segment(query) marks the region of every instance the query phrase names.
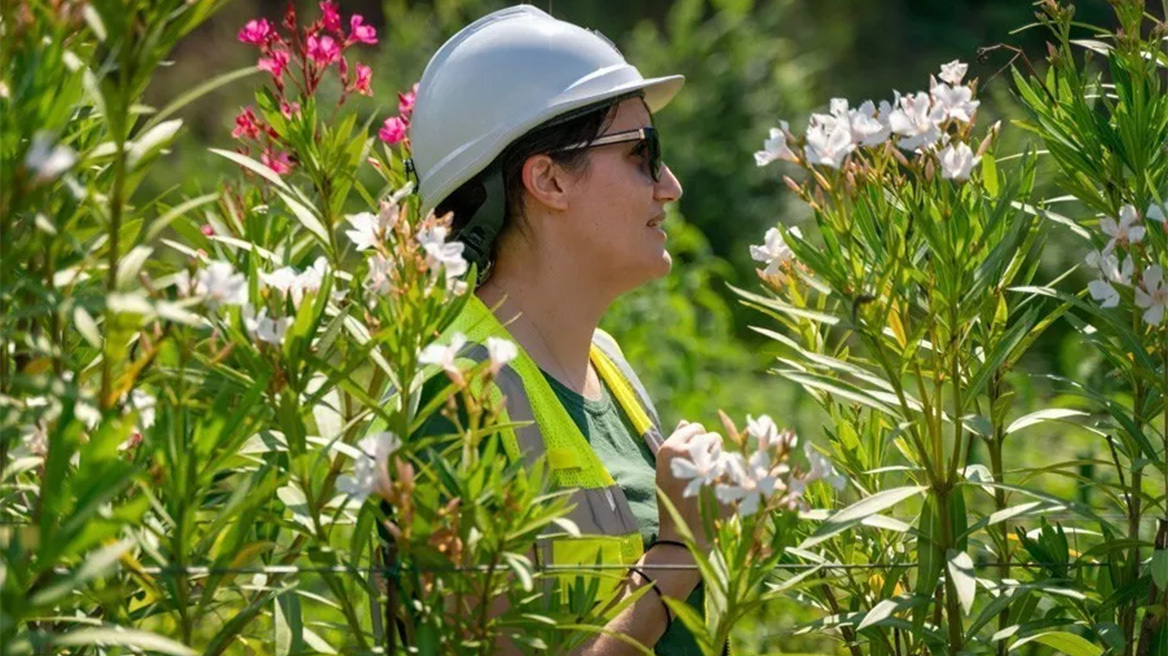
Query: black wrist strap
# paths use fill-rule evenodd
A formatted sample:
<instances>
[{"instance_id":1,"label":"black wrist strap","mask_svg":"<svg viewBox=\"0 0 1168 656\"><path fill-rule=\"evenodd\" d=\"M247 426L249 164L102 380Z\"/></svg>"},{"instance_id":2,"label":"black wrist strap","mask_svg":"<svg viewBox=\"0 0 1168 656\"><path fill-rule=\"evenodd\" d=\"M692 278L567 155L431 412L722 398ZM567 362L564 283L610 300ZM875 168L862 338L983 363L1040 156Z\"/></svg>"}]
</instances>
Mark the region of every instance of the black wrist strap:
<instances>
[{"instance_id":1,"label":"black wrist strap","mask_svg":"<svg viewBox=\"0 0 1168 656\"><path fill-rule=\"evenodd\" d=\"M663 593L654 579L650 577L639 567L634 566L629 568L629 571L638 574L650 584L654 592L657 596L664 610L667 619L667 623L664 632L668 632L673 620L672 614L668 606L665 602Z\"/></svg>"},{"instance_id":2,"label":"black wrist strap","mask_svg":"<svg viewBox=\"0 0 1168 656\"><path fill-rule=\"evenodd\" d=\"M660 540L655 540L649 545L648 549L652 549L655 545L666 545L675 546L679 547L688 551L688 546L684 543L680 541L664 539L658 539Z\"/></svg>"}]
</instances>

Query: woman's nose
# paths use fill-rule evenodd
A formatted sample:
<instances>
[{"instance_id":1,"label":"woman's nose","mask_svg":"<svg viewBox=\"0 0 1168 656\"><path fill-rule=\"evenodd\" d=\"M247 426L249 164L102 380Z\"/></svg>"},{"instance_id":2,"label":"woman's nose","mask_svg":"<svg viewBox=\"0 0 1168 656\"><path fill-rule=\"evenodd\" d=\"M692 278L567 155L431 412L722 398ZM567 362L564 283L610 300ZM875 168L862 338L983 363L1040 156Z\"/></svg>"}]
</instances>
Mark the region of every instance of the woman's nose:
<instances>
[{"instance_id":1,"label":"woman's nose","mask_svg":"<svg viewBox=\"0 0 1168 656\"><path fill-rule=\"evenodd\" d=\"M661 174L655 186L655 196L657 200L663 203L673 202L679 199L683 193L683 189L680 182L667 165L662 165Z\"/></svg>"}]
</instances>

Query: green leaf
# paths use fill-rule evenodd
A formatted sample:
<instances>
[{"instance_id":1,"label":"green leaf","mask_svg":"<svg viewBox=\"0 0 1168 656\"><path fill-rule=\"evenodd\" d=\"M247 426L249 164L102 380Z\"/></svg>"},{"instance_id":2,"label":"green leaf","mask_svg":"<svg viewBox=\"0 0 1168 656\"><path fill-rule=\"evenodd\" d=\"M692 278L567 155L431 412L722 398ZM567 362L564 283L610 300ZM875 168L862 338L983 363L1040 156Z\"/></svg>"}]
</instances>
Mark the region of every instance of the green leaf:
<instances>
[{"instance_id":1,"label":"green leaf","mask_svg":"<svg viewBox=\"0 0 1168 656\"><path fill-rule=\"evenodd\" d=\"M213 148L209 151L226 158L256 173L272 184L280 190L290 193L291 189L275 171L263 164L251 158L236 152Z\"/></svg>"},{"instance_id":2,"label":"green leaf","mask_svg":"<svg viewBox=\"0 0 1168 656\"><path fill-rule=\"evenodd\" d=\"M1101 656L1104 650L1078 635L1066 632L1054 631L1026 637L1015 642L1010 649L1012 651L1025 644L1035 642L1048 646L1067 656Z\"/></svg>"},{"instance_id":3,"label":"green leaf","mask_svg":"<svg viewBox=\"0 0 1168 656\"><path fill-rule=\"evenodd\" d=\"M871 626L879 625L892 616L895 612L927 604L931 601L931 598L918 595L903 595L896 597L882 600L874 606L857 625L856 630L861 631Z\"/></svg>"},{"instance_id":4,"label":"green leaf","mask_svg":"<svg viewBox=\"0 0 1168 656\"><path fill-rule=\"evenodd\" d=\"M1168 549L1156 549L1153 554L1150 566L1152 578L1159 590L1163 591L1168 590Z\"/></svg>"},{"instance_id":5,"label":"green leaf","mask_svg":"<svg viewBox=\"0 0 1168 656\"><path fill-rule=\"evenodd\" d=\"M944 555L939 547L941 527L941 518L938 511L938 503L936 495L928 495L923 503L918 522L917 556L919 562L915 592L919 595L930 597L934 594L943 565ZM914 615L918 623L923 620L923 614L918 613Z\"/></svg>"},{"instance_id":6,"label":"green leaf","mask_svg":"<svg viewBox=\"0 0 1168 656\"><path fill-rule=\"evenodd\" d=\"M992 196L997 196L999 186L998 181L996 162L992 154L986 153L982 158L981 164L982 172L982 181L987 192Z\"/></svg>"},{"instance_id":7,"label":"green leaf","mask_svg":"<svg viewBox=\"0 0 1168 656\"><path fill-rule=\"evenodd\" d=\"M61 596L79 589L86 583L110 569L133 544L132 540L124 540L105 547L91 554L80 567L37 592L29 601L35 606L49 604Z\"/></svg>"},{"instance_id":8,"label":"green leaf","mask_svg":"<svg viewBox=\"0 0 1168 656\"><path fill-rule=\"evenodd\" d=\"M325 227L316 216L312 210L303 204L296 200L289 194L282 191L276 191L281 197L297 219L306 229L320 240L323 245L327 246L329 243L329 234Z\"/></svg>"},{"instance_id":9,"label":"green leaf","mask_svg":"<svg viewBox=\"0 0 1168 656\"><path fill-rule=\"evenodd\" d=\"M830 517L806 540L799 547L805 549L825 540L833 535L837 534L871 516L921 493L927 488L923 486L908 486L881 491L859 501L836 513Z\"/></svg>"},{"instance_id":10,"label":"green leaf","mask_svg":"<svg viewBox=\"0 0 1168 656\"><path fill-rule=\"evenodd\" d=\"M144 129L150 129L191 102L216 89L237 80L258 73L259 69L254 65L228 72L208 80L178 96L156 114L144 125Z\"/></svg>"},{"instance_id":11,"label":"green leaf","mask_svg":"<svg viewBox=\"0 0 1168 656\"><path fill-rule=\"evenodd\" d=\"M976 583L973 562L967 552L949 549L947 556L948 570L957 592L960 603L966 615L971 613L976 591Z\"/></svg>"},{"instance_id":12,"label":"green leaf","mask_svg":"<svg viewBox=\"0 0 1168 656\"><path fill-rule=\"evenodd\" d=\"M1055 408L1048 408L1028 414L1016 420L1009 425L1006 430L1006 434L1008 435L1028 427L1044 422L1061 420L1069 417L1082 416L1089 416L1090 413L1078 410Z\"/></svg>"},{"instance_id":13,"label":"green leaf","mask_svg":"<svg viewBox=\"0 0 1168 656\"><path fill-rule=\"evenodd\" d=\"M275 653L279 656L286 656L300 653L304 650L303 629L303 623L299 597L293 593L286 593L276 597L273 609L273 620L275 639Z\"/></svg>"},{"instance_id":14,"label":"green leaf","mask_svg":"<svg viewBox=\"0 0 1168 656\"><path fill-rule=\"evenodd\" d=\"M74 325L85 341L95 348L101 348L104 342L100 331L95 321L89 313L79 305L73 311Z\"/></svg>"},{"instance_id":15,"label":"green leaf","mask_svg":"<svg viewBox=\"0 0 1168 656\"><path fill-rule=\"evenodd\" d=\"M150 247L141 245L135 247L123 255L117 265L117 272L115 278L115 284L118 289L125 289L136 281L142 268L154 250Z\"/></svg>"},{"instance_id":16,"label":"green leaf","mask_svg":"<svg viewBox=\"0 0 1168 656\"><path fill-rule=\"evenodd\" d=\"M148 129L129 144L127 155L127 165L133 170L142 160L163 148L170 142L181 128L183 123L182 119L172 119L158 124Z\"/></svg>"},{"instance_id":17,"label":"green leaf","mask_svg":"<svg viewBox=\"0 0 1168 656\"><path fill-rule=\"evenodd\" d=\"M529 592L533 590L534 584L530 561L523 555L512 552L504 552L502 556L508 566L515 574L519 580L524 591Z\"/></svg>"},{"instance_id":18,"label":"green leaf","mask_svg":"<svg viewBox=\"0 0 1168 656\"><path fill-rule=\"evenodd\" d=\"M173 207L152 222L144 237L146 242L152 241L176 219L191 210L206 204L216 201L219 197L219 193L211 193L189 199Z\"/></svg>"},{"instance_id":19,"label":"green leaf","mask_svg":"<svg viewBox=\"0 0 1168 656\"><path fill-rule=\"evenodd\" d=\"M820 391L872 408L897 419L902 419L901 414L895 409L877 399L872 393L859 387L831 377L794 370L779 370L778 373L784 377L811 389Z\"/></svg>"},{"instance_id":20,"label":"green leaf","mask_svg":"<svg viewBox=\"0 0 1168 656\"><path fill-rule=\"evenodd\" d=\"M122 646L175 656L195 656L197 652L182 644L154 633L115 626L107 626L98 628L85 628L73 631L54 638L52 643L56 646L72 646L76 647L95 646Z\"/></svg>"}]
</instances>

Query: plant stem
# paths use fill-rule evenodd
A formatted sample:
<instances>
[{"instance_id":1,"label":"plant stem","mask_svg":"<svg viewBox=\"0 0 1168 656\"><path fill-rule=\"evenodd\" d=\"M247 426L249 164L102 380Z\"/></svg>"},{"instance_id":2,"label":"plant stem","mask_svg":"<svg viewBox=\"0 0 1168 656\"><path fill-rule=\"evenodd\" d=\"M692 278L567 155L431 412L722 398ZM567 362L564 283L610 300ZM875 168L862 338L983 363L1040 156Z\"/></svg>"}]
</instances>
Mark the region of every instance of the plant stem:
<instances>
[{"instance_id":1,"label":"plant stem","mask_svg":"<svg viewBox=\"0 0 1168 656\"><path fill-rule=\"evenodd\" d=\"M114 159L114 179L110 199L110 219L108 257L106 287L107 297L115 291L119 257L119 237L125 201L126 166L125 135L120 132L114 135L116 149ZM110 408L116 400L111 398L112 388L112 348L113 336L111 328L118 322L111 316L107 309L106 320L103 326L103 353L102 357L100 406L103 411Z\"/></svg>"},{"instance_id":2,"label":"plant stem","mask_svg":"<svg viewBox=\"0 0 1168 656\"><path fill-rule=\"evenodd\" d=\"M1009 521L1001 521L998 528L1000 542L998 560L999 583L1009 578L1011 571L1010 562L1011 554L1009 548ZM998 427L994 440L989 445L989 451L993 480L997 483L1004 483L1003 453L1004 437ZM1000 511L1006 509L1006 490L999 488L995 488L994 495L995 510ZM999 614L998 619L999 630L1008 628L1010 619L1009 607L1005 607ZM1005 641L1000 641L998 647L998 656L1005 656L1007 650Z\"/></svg>"},{"instance_id":3,"label":"plant stem","mask_svg":"<svg viewBox=\"0 0 1168 656\"><path fill-rule=\"evenodd\" d=\"M1131 482L1128 494L1128 537L1132 542L1128 557L1128 585L1134 585L1139 576L1140 552L1138 543L1141 509L1142 469L1133 468ZM1124 604L1121 614L1121 625L1125 642L1125 656L1134 656L1136 604L1139 600L1133 599ZM1138 430L1144 422L1141 409L1144 402L1145 390L1143 385L1137 381L1134 395L1135 423ZM1135 462L1133 457L1130 461Z\"/></svg>"},{"instance_id":4,"label":"plant stem","mask_svg":"<svg viewBox=\"0 0 1168 656\"><path fill-rule=\"evenodd\" d=\"M943 567L945 586L945 601L950 651L955 654L962 651L964 639L962 613L957 597L955 584L947 562L949 550L954 549L954 534L950 509L950 500L953 492L953 488L948 488L937 492L938 506L938 512L941 520L942 542L941 548L942 556L947 561Z\"/></svg>"},{"instance_id":5,"label":"plant stem","mask_svg":"<svg viewBox=\"0 0 1168 656\"><path fill-rule=\"evenodd\" d=\"M847 644L851 656L863 656L863 652L857 642L854 630L849 626L840 626L841 634ZM822 588L825 598L832 613L837 616L840 614L841 610L830 585L823 583ZM820 578L827 578L824 574L820 572Z\"/></svg>"}]
</instances>

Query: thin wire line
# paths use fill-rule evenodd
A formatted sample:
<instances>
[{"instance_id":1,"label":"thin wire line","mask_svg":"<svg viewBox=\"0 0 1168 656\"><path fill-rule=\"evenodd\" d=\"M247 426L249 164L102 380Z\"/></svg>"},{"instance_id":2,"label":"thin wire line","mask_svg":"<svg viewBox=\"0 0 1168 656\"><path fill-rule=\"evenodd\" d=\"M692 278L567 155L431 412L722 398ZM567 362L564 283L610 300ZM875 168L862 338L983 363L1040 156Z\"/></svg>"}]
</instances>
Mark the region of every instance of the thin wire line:
<instances>
[{"instance_id":1,"label":"thin wire line","mask_svg":"<svg viewBox=\"0 0 1168 656\"><path fill-rule=\"evenodd\" d=\"M403 564L395 566L366 566L362 567L341 565L329 566L268 566L216 568L193 566L182 567L168 566L147 566L131 569L119 568L129 573L138 572L156 576L175 576L183 574L193 576L205 576L227 574L318 574L329 573L366 574L396 574L406 571L421 573L470 573L506 570L506 566L487 566L415 567ZM829 563L816 564L808 563L782 563L771 566L772 570L795 571L807 571L817 569L842 571L892 569L911 569L920 566L917 562L905 563L855 563L851 564ZM560 572L601 571L624 571L629 568L622 564L597 564L591 565L532 565L533 570L551 573ZM1086 562L1058 563L1010 562L1009 566L1029 569L1065 567L1069 569L1106 566L1106 563ZM698 569L697 565L685 564L643 564L644 569L690 571ZM987 562L972 565L975 570L998 568L1007 563ZM55 573L67 574L73 571L66 568L54 568Z\"/></svg>"}]
</instances>

